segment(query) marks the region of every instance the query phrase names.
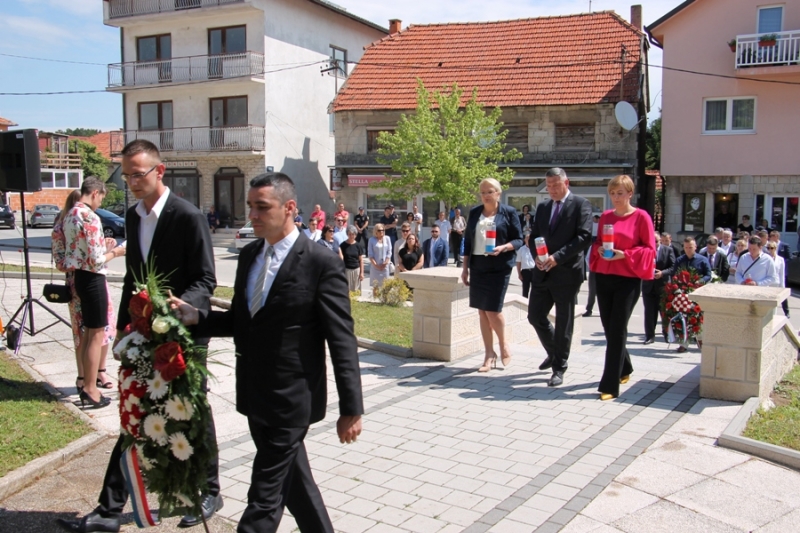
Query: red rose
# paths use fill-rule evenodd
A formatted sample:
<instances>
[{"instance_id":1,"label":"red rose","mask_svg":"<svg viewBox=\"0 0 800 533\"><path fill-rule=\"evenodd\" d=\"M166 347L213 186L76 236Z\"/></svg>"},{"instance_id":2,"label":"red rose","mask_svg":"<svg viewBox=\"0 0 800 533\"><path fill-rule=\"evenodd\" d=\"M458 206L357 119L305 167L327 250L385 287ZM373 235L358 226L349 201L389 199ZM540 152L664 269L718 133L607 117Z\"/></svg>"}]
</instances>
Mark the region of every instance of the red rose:
<instances>
[{"instance_id":1,"label":"red rose","mask_svg":"<svg viewBox=\"0 0 800 533\"><path fill-rule=\"evenodd\" d=\"M667 302L665 306L666 309L670 309L672 308L672 304L671 302Z\"/></svg>"},{"instance_id":2,"label":"red rose","mask_svg":"<svg viewBox=\"0 0 800 533\"><path fill-rule=\"evenodd\" d=\"M670 302L674 299L674 295L670 294L671 295L667 295L667 301Z\"/></svg>"},{"instance_id":3,"label":"red rose","mask_svg":"<svg viewBox=\"0 0 800 533\"><path fill-rule=\"evenodd\" d=\"M138 319L143 318L149 320L152 314L152 303L146 290L143 290L133 295L130 301L129 309L133 323Z\"/></svg>"},{"instance_id":4,"label":"red rose","mask_svg":"<svg viewBox=\"0 0 800 533\"><path fill-rule=\"evenodd\" d=\"M132 322L132 328L149 340L151 332L149 319L144 317L140 317Z\"/></svg>"},{"instance_id":5,"label":"red rose","mask_svg":"<svg viewBox=\"0 0 800 533\"><path fill-rule=\"evenodd\" d=\"M182 375L187 370L180 345L176 342L168 342L156 348L155 353L155 361L154 368L160 372L163 379L170 381Z\"/></svg>"}]
</instances>

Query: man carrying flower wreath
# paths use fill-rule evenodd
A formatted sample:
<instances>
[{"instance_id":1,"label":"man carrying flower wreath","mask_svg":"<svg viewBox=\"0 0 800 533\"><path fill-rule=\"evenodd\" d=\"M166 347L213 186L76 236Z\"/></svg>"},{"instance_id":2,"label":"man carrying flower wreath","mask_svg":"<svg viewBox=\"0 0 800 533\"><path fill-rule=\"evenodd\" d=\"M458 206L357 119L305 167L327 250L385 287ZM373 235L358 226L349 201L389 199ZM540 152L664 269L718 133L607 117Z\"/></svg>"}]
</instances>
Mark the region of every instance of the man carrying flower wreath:
<instances>
[{"instance_id":1,"label":"man carrying flower wreath","mask_svg":"<svg viewBox=\"0 0 800 533\"><path fill-rule=\"evenodd\" d=\"M665 316L669 319L675 318L677 312L683 315L689 314L685 330L682 322L676 322L672 324L673 329L677 328L680 334L678 338L680 345L677 350L678 354L686 352L691 339L696 339L698 347L702 347L702 312L698 306L690 301L686 295L703 285L711 281L712 275L711 267L707 258L696 253L697 249L696 241L693 237L689 236L684 239L684 254L680 256L672 267L662 271L662 276L673 277L672 282L665 287ZM671 324L665 323L663 327L668 328Z\"/></svg>"},{"instance_id":2,"label":"man carrying flower wreath","mask_svg":"<svg viewBox=\"0 0 800 533\"><path fill-rule=\"evenodd\" d=\"M326 343L330 354L339 400L338 436L342 443L354 442L361 432L363 407L359 362L344 265L338 257L319 246L298 231L292 219L298 198L292 180L283 173L266 173L251 179L247 200L250 220L257 240L244 247L239 257L231 307L225 312L200 310L176 297L170 304L185 325L195 324L211 336L233 336L237 354L236 369L237 411L246 416L256 449L247 506L238 525L238 533L269 533L277 531L285 506L290 510L302 533L333 533L333 528L319 490L313 478L303 442L310 424L324 419L327 404Z\"/></svg>"}]
</instances>

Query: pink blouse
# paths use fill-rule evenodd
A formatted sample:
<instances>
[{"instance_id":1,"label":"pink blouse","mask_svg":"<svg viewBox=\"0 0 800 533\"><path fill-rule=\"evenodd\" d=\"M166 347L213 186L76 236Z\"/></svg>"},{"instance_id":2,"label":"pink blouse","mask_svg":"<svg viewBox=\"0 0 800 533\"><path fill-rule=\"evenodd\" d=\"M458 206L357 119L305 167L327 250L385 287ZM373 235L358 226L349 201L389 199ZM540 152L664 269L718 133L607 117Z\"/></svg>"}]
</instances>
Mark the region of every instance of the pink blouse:
<instances>
[{"instance_id":1,"label":"pink blouse","mask_svg":"<svg viewBox=\"0 0 800 533\"><path fill-rule=\"evenodd\" d=\"M589 264L591 272L637 278L644 280L652 280L654 274L656 250L654 236L654 228L652 220L647 212L638 208L632 214L622 217L615 214L613 209L603 213L599 221L597 241L591 247ZM602 248L602 228L608 224L614 225L614 249L623 251L625 255L624 259L609 261L601 258L597 250Z\"/></svg>"},{"instance_id":2,"label":"pink blouse","mask_svg":"<svg viewBox=\"0 0 800 533\"><path fill-rule=\"evenodd\" d=\"M81 202L76 202L75 206L65 217L63 221L63 229L66 245L64 265L65 270L85 270L97 273L105 274L105 263L106 245L101 220L89 207Z\"/></svg>"}]
</instances>

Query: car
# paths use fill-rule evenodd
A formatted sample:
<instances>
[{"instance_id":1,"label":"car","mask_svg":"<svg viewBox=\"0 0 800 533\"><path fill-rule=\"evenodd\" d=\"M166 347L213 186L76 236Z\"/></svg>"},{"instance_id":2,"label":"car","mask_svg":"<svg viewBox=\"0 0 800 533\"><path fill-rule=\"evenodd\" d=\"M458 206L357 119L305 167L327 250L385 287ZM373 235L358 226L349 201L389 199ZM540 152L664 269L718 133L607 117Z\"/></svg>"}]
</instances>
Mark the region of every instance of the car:
<instances>
[{"instance_id":1,"label":"car","mask_svg":"<svg viewBox=\"0 0 800 533\"><path fill-rule=\"evenodd\" d=\"M240 228L237 232L235 236L235 249L239 250L245 246L255 238L254 231L249 220L244 227Z\"/></svg>"},{"instance_id":2,"label":"car","mask_svg":"<svg viewBox=\"0 0 800 533\"><path fill-rule=\"evenodd\" d=\"M0 225L7 227L11 229L15 229L16 225L15 218L15 214L8 205L2 205L0 208Z\"/></svg>"},{"instance_id":3,"label":"car","mask_svg":"<svg viewBox=\"0 0 800 533\"><path fill-rule=\"evenodd\" d=\"M34 228L43 225L53 226L60 211L58 206L50 204L40 204L35 205L29 217L28 224L29 227Z\"/></svg>"},{"instance_id":4,"label":"car","mask_svg":"<svg viewBox=\"0 0 800 533\"><path fill-rule=\"evenodd\" d=\"M124 218L127 209L125 205L120 203L109 205L103 208L119 216Z\"/></svg>"},{"instance_id":5,"label":"car","mask_svg":"<svg viewBox=\"0 0 800 533\"><path fill-rule=\"evenodd\" d=\"M125 237L125 219L108 210L102 209L97 209L95 212L101 220L105 237Z\"/></svg>"}]
</instances>

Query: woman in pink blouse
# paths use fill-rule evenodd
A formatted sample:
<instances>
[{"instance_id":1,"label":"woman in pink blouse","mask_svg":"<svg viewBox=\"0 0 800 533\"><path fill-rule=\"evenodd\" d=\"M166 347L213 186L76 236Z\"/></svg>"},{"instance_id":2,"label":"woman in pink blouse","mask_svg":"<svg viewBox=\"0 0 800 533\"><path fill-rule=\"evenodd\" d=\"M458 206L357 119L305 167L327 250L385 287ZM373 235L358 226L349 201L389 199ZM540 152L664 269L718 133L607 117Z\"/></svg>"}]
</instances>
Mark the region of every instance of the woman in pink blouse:
<instances>
[{"instance_id":1,"label":"woman in pink blouse","mask_svg":"<svg viewBox=\"0 0 800 533\"><path fill-rule=\"evenodd\" d=\"M641 292L641 280L653 280L656 250L653 237L654 231L652 220L646 211L633 207L630 202L634 189L634 184L630 176L622 175L612 179L608 186L608 193L614 208L603 213L599 222L598 239L592 246L590 257L590 270L596 274L597 301L607 344L604 371L598 388L601 401L618 397L620 384L627 383L633 370L629 354L625 345L629 318ZM601 236L605 225L613 225L614 231L613 251L604 256Z\"/></svg>"}]
</instances>

